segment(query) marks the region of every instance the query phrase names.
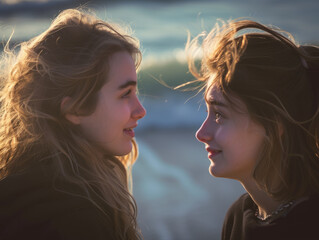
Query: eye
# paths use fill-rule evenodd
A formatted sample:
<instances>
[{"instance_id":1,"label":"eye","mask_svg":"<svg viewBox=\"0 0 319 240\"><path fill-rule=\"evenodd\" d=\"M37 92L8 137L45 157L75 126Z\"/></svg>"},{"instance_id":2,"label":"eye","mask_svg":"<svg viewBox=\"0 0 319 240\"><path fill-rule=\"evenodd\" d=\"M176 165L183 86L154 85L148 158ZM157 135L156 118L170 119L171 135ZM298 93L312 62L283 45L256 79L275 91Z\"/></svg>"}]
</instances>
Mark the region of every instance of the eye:
<instances>
[{"instance_id":1,"label":"eye","mask_svg":"<svg viewBox=\"0 0 319 240\"><path fill-rule=\"evenodd\" d=\"M126 98L127 97L131 94L132 90L130 89L124 93L121 97L122 98Z\"/></svg>"},{"instance_id":2,"label":"eye","mask_svg":"<svg viewBox=\"0 0 319 240\"><path fill-rule=\"evenodd\" d=\"M214 112L215 118L216 123L220 124L224 118L223 114L217 111Z\"/></svg>"},{"instance_id":3,"label":"eye","mask_svg":"<svg viewBox=\"0 0 319 240\"><path fill-rule=\"evenodd\" d=\"M216 112L215 115L215 119L217 119L221 118L221 114L218 112Z\"/></svg>"}]
</instances>

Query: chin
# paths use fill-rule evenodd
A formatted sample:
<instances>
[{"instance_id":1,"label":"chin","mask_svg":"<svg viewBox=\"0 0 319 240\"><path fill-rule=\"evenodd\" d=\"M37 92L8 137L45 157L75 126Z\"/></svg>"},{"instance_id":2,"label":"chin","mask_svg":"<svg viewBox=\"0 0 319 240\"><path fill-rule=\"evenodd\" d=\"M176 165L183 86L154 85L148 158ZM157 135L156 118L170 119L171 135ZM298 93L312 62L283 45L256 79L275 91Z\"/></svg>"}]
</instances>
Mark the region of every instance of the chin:
<instances>
[{"instance_id":1,"label":"chin","mask_svg":"<svg viewBox=\"0 0 319 240\"><path fill-rule=\"evenodd\" d=\"M220 173L216 167L217 166L212 166L212 164L209 168L209 171L210 175L214 176L212 177L216 177L220 178L224 177L224 175Z\"/></svg>"},{"instance_id":2,"label":"chin","mask_svg":"<svg viewBox=\"0 0 319 240\"><path fill-rule=\"evenodd\" d=\"M130 153L131 152L133 147L131 142L124 142L126 143L119 144L119 143L114 146L110 146L102 148L102 152L105 154L113 156L124 156Z\"/></svg>"},{"instance_id":3,"label":"chin","mask_svg":"<svg viewBox=\"0 0 319 240\"><path fill-rule=\"evenodd\" d=\"M128 145L130 146L122 146L122 148L117 150L116 152L117 153L113 155L118 156L124 156L128 154L132 151L132 144Z\"/></svg>"},{"instance_id":4,"label":"chin","mask_svg":"<svg viewBox=\"0 0 319 240\"><path fill-rule=\"evenodd\" d=\"M213 168L211 165L208 170L211 176L216 177L214 173Z\"/></svg>"}]
</instances>

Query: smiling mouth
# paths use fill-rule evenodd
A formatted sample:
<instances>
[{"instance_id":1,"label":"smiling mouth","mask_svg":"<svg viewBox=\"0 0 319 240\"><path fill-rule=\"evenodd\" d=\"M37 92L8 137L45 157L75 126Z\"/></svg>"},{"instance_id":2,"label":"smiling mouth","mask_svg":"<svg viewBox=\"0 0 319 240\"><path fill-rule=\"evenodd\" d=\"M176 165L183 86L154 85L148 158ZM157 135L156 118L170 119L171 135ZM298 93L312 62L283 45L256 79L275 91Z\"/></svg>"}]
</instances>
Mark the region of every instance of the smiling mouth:
<instances>
[{"instance_id":1,"label":"smiling mouth","mask_svg":"<svg viewBox=\"0 0 319 240\"><path fill-rule=\"evenodd\" d=\"M212 157L214 157L223 151L211 151L213 152L209 152L209 156Z\"/></svg>"},{"instance_id":2,"label":"smiling mouth","mask_svg":"<svg viewBox=\"0 0 319 240\"><path fill-rule=\"evenodd\" d=\"M208 152L208 158L212 158L221 153L223 151L220 150L206 149Z\"/></svg>"},{"instance_id":3,"label":"smiling mouth","mask_svg":"<svg viewBox=\"0 0 319 240\"><path fill-rule=\"evenodd\" d=\"M125 134L133 138L134 136L135 138L135 133L133 129L134 128L127 128L123 130L124 134Z\"/></svg>"}]
</instances>

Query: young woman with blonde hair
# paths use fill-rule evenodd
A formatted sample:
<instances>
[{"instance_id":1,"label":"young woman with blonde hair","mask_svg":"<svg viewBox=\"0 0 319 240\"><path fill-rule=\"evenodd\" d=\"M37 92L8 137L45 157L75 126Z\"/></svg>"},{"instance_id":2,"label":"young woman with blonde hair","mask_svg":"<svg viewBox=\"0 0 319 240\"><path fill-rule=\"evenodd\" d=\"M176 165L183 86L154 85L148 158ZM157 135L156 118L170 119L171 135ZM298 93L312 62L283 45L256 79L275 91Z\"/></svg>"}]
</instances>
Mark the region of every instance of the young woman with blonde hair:
<instances>
[{"instance_id":1,"label":"young woman with blonde hair","mask_svg":"<svg viewBox=\"0 0 319 240\"><path fill-rule=\"evenodd\" d=\"M238 20L218 25L207 35L201 35L189 42L187 46L190 70L199 82L203 83L204 93L208 113L206 119L196 134L197 139L204 143L211 163L209 169L212 176L238 180L247 192L232 205L225 218L222 235L223 240L248 239L254 240L269 239L318 239L319 191L319 47L297 45L291 37L278 29L272 28L250 20ZM198 70L196 52L201 52L201 66Z\"/></svg>"},{"instance_id":2,"label":"young woman with blonde hair","mask_svg":"<svg viewBox=\"0 0 319 240\"><path fill-rule=\"evenodd\" d=\"M130 175L127 171L137 158L137 148L134 138L134 129L138 120L145 116L145 112L136 95L137 82L136 69L139 65L141 58L138 42L118 27L107 23L84 11L71 9L61 12L46 31L31 40L21 44L19 54L15 57L14 52L7 49L1 65L4 71L2 75L1 106L0 151L0 239L141 239L136 220L136 204L129 191L128 180Z\"/></svg>"}]
</instances>

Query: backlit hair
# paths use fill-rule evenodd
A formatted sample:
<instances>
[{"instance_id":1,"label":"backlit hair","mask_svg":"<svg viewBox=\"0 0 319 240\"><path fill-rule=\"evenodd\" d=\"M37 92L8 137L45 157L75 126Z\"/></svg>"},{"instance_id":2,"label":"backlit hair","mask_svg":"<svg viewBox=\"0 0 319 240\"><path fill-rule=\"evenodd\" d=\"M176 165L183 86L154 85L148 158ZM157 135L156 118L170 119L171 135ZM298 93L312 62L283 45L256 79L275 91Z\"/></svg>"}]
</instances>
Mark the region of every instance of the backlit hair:
<instances>
[{"instance_id":1,"label":"backlit hair","mask_svg":"<svg viewBox=\"0 0 319 240\"><path fill-rule=\"evenodd\" d=\"M266 26L250 20L238 20L219 24L208 34L201 34L188 43L186 47L190 72L197 78L196 82L202 82L205 89L205 97L211 86L216 86L221 90L227 101L236 108L231 98L236 97L244 102L252 119L263 126L266 131L266 135L259 159L256 164L253 175L256 181L262 189L266 190L270 195L279 200L289 200L319 192L319 75L319 48L314 46L300 46L296 44L291 35L275 28ZM199 69L197 62L198 51L201 53L201 63ZM239 32L242 30L250 30L245 32Z\"/></svg>"},{"instance_id":2,"label":"backlit hair","mask_svg":"<svg viewBox=\"0 0 319 240\"><path fill-rule=\"evenodd\" d=\"M141 57L138 41L117 26L109 24L82 10L69 9L62 12L54 19L51 25L45 32L30 40L21 44L19 54L15 56L14 51L7 49L1 67L8 72L2 74L0 144L0 177L3 178L11 174L17 173L35 164L49 160L56 170L56 176L60 179L79 186L82 190L80 196L88 199L103 212L103 203L113 208L113 225L115 239L140 239L136 221L136 204L128 189L128 177L131 173L127 171L134 162L137 156L137 145L133 139L133 151L125 157L107 156L101 159L94 148L77 127L66 120L65 113L88 115L94 111L97 101L97 93L106 82L109 69L108 61L115 52L127 51L134 59L137 69L140 63ZM64 97L70 97L69 101L61 108L61 102Z\"/></svg>"}]
</instances>

